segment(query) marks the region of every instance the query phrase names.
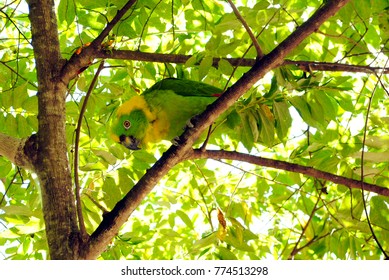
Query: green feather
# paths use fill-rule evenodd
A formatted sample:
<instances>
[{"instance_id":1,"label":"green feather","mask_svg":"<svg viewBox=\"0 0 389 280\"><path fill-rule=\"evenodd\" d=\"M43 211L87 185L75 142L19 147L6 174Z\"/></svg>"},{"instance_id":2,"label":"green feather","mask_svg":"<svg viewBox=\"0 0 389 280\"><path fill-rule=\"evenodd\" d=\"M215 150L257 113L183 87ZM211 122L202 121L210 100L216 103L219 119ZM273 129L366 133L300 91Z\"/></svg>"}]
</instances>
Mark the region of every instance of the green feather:
<instances>
[{"instance_id":1,"label":"green feather","mask_svg":"<svg viewBox=\"0 0 389 280\"><path fill-rule=\"evenodd\" d=\"M178 95L186 96L190 96L217 97L221 95L223 91L219 88L200 82L188 80L172 78L168 78L158 82L142 94L147 94L155 90L172 90Z\"/></svg>"}]
</instances>

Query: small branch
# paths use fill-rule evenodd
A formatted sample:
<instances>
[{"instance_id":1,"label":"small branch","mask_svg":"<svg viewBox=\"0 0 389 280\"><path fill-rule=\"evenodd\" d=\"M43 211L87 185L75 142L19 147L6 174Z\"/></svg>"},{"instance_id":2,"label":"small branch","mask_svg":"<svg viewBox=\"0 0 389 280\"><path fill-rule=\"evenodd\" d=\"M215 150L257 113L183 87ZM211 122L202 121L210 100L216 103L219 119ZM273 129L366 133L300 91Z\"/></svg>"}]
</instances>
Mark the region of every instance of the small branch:
<instances>
[{"instance_id":1,"label":"small branch","mask_svg":"<svg viewBox=\"0 0 389 280\"><path fill-rule=\"evenodd\" d=\"M389 259L389 256L385 251L381 243L378 239L373 228L370 220L365 197L365 184L363 180L364 176L364 157L365 153L363 148L362 150L361 155L361 176L362 180L360 182L361 191L363 204L367 222L373 238L381 251L384 255L385 259ZM369 116L371 108L373 98L377 88L380 82L382 75L379 75L381 76L377 76L378 80L375 84L375 85L370 97L368 97L368 103L365 120L364 127L363 138L362 143L365 147L368 126ZM388 63L388 59L387 62L385 63Z\"/></svg>"},{"instance_id":2,"label":"small branch","mask_svg":"<svg viewBox=\"0 0 389 280\"><path fill-rule=\"evenodd\" d=\"M78 120L77 126L75 132L75 138L74 161L74 169L75 191L76 201L77 213L79 225L81 236L84 241L88 239L88 235L86 231L82 211L80 192L79 173L78 174L79 164L79 145L82 122L86 109L89 98L95 86L99 75L104 66L104 61L101 61L88 90L85 97L83 102Z\"/></svg>"},{"instance_id":3,"label":"small branch","mask_svg":"<svg viewBox=\"0 0 389 280\"><path fill-rule=\"evenodd\" d=\"M13 21L11 17L7 13L2 10L8 6L9 5L4 5L4 6L0 8L0 12L5 15L6 19L11 22L11 23L13 26L18 32L25 40L29 45L32 45L31 42L21 30L19 27L19 25ZM14 3L12 2L8 4L10 5ZM19 2L18 7L20 4Z\"/></svg>"},{"instance_id":4,"label":"small branch","mask_svg":"<svg viewBox=\"0 0 389 280\"><path fill-rule=\"evenodd\" d=\"M256 50L257 54L257 59L261 59L263 57L263 53L261 48L256 37L253 33L251 29L235 5L232 1L233 0L227 0L231 7L235 15L242 24L246 30Z\"/></svg>"},{"instance_id":5,"label":"small branch","mask_svg":"<svg viewBox=\"0 0 389 280\"><path fill-rule=\"evenodd\" d=\"M78 75L79 70L89 66L93 60L93 59L97 58L97 54L101 52L105 52L101 46L104 39L108 36L110 32L114 27L122 18L126 13L133 5L137 0L130 0L120 9L112 20L112 21L108 23L104 30L97 36L89 46L82 49L81 53L77 54L75 53L65 65L62 69L59 79L63 84L68 85L70 81Z\"/></svg>"},{"instance_id":6,"label":"small branch","mask_svg":"<svg viewBox=\"0 0 389 280\"><path fill-rule=\"evenodd\" d=\"M98 58L108 59L129 60L144 61L148 62L165 63L185 64L188 59L192 57L191 55L172 54L150 53L138 51L122 50L114 50L107 52L103 50L96 52L95 57ZM354 65L339 63L326 62L304 61L284 60L281 66L292 65L297 67L306 72L319 71L339 72L362 73L378 73L389 74L389 68L365 66L361 65ZM213 58L213 66L217 68L220 59L227 60L233 67L251 67L255 65L256 60L247 58Z\"/></svg>"},{"instance_id":7,"label":"small branch","mask_svg":"<svg viewBox=\"0 0 389 280\"><path fill-rule=\"evenodd\" d=\"M95 206L101 210L103 214L102 213L103 217L106 213L110 212L109 211L95 200L90 194L86 193L85 192L85 196L89 198Z\"/></svg>"},{"instance_id":8,"label":"small branch","mask_svg":"<svg viewBox=\"0 0 389 280\"><path fill-rule=\"evenodd\" d=\"M313 208L308 220L304 226L303 225L302 231L289 257L287 258L289 259L293 259L295 255L299 252L299 250L298 246L304 235L314 216L318 208L317 209L318 204L321 199L321 195L322 191L320 191L316 202ZM313 238L312 240L314 240Z\"/></svg>"},{"instance_id":9,"label":"small branch","mask_svg":"<svg viewBox=\"0 0 389 280\"><path fill-rule=\"evenodd\" d=\"M333 183L356 189L361 189L361 181L349 178L318 170L314 168L278 160L265 158L242 153L230 151L216 150L211 150L201 151L199 148L191 152L186 154L186 160L191 159L203 159L205 158L218 160L223 159L242 161L254 164L259 166L263 166L307 175L318 179L322 179L333 182ZM376 193L383 196L389 196L389 188L367 183L363 183L364 190Z\"/></svg>"},{"instance_id":10,"label":"small branch","mask_svg":"<svg viewBox=\"0 0 389 280\"><path fill-rule=\"evenodd\" d=\"M104 40L109 34L110 32L114 27L124 16L131 7L135 4L136 0L129 0L117 13L113 19L109 22L105 28L99 35L92 43L91 45L96 47L96 48L100 47L100 46Z\"/></svg>"},{"instance_id":11,"label":"small branch","mask_svg":"<svg viewBox=\"0 0 389 280\"><path fill-rule=\"evenodd\" d=\"M294 65L298 67L302 70L306 72L318 71L339 72L362 73L367 73L369 74L374 73L378 73L389 74L389 68L385 67L375 67L360 65L354 65L339 63L323 62L305 61L301 61L285 60L283 65Z\"/></svg>"},{"instance_id":12,"label":"small branch","mask_svg":"<svg viewBox=\"0 0 389 280\"><path fill-rule=\"evenodd\" d=\"M36 85L32 82L21 75L20 74L20 73L12 68L13 67L8 66L6 62L0 61L1 64L5 67L9 69L12 73L16 75L20 78L25 81L32 86L37 89L39 87Z\"/></svg>"}]
</instances>

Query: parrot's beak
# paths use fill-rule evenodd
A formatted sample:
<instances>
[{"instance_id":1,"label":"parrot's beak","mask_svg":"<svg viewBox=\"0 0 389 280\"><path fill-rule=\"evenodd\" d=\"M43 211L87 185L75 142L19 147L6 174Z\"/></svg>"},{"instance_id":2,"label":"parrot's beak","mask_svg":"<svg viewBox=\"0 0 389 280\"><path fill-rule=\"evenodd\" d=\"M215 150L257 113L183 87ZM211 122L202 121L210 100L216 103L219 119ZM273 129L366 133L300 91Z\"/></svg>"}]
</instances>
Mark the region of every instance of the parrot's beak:
<instances>
[{"instance_id":1,"label":"parrot's beak","mask_svg":"<svg viewBox=\"0 0 389 280\"><path fill-rule=\"evenodd\" d=\"M121 135L119 138L120 140L120 144L124 145L127 148L133 150L137 150L142 149L139 146L140 142L141 141L132 136Z\"/></svg>"}]
</instances>

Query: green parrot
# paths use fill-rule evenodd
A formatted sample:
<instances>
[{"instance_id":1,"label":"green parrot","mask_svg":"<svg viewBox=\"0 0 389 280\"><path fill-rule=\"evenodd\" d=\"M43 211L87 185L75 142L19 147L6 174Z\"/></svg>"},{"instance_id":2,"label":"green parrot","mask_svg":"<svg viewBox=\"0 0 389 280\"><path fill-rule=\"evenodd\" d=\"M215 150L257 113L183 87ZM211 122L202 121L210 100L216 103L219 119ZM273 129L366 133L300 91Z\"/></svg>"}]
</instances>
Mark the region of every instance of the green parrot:
<instances>
[{"instance_id":1,"label":"green parrot","mask_svg":"<svg viewBox=\"0 0 389 280\"><path fill-rule=\"evenodd\" d=\"M190 120L194 116L204 111L208 105L215 101L224 91L218 88L204 83L181 79L168 78L154 84L151 88L147 89L143 94L135 96L121 105L117 111L116 118L111 129L112 133L111 138L117 142L132 150L137 150L142 148L146 148L149 143L154 143L163 140L172 140L183 132L184 127Z\"/></svg>"}]
</instances>

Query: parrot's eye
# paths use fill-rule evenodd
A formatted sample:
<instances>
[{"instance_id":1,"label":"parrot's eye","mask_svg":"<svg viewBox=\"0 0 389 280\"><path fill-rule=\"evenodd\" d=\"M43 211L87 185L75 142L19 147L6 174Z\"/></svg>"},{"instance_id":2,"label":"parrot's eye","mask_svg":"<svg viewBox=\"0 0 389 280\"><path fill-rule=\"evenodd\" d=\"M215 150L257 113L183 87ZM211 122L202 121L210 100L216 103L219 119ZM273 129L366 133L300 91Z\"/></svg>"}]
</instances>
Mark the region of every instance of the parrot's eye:
<instances>
[{"instance_id":1,"label":"parrot's eye","mask_svg":"<svg viewBox=\"0 0 389 280\"><path fill-rule=\"evenodd\" d=\"M125 120L123 123L124 128L127 130L131 127L131 122L129 120Z\"/></svg>"}]
</instances>

